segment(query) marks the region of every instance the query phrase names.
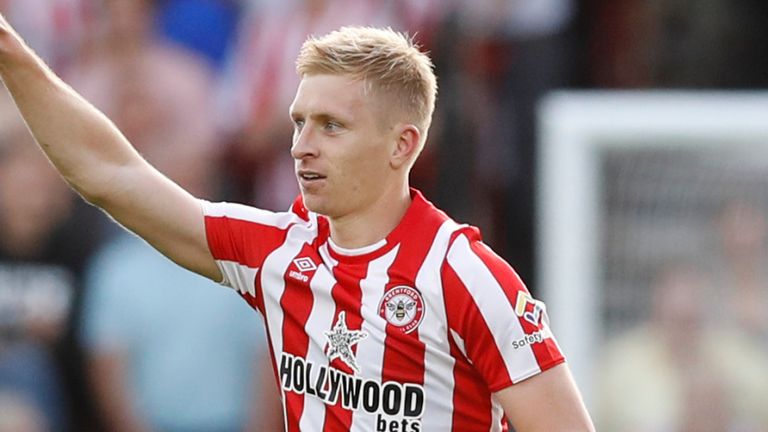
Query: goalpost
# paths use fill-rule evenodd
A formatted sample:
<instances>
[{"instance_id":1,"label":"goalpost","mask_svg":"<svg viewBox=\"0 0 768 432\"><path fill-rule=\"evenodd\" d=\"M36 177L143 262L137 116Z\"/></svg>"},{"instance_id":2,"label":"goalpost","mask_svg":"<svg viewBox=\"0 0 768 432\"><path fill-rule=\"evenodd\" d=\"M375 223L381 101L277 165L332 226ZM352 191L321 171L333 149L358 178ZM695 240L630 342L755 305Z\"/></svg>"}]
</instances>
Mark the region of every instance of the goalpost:
<instances>
[{"instance_id":1,"label":"goalpost","mask_svg":"<svg viewBox=\"0 0 768 432\"><path fill-rule=\"evenodd\" d=\"M706 264L718 262L717 212L722 203L735 195L744 196L762 210L768 211L768 94L741 92L559 92L550 94L539 106L539 141L537 208L538 273L535 280L552 318L551 326L565 353L589 407L593 402L596 365L605 342L643 319L650 307L648 286L652 271L667 262L682 257Z\"/></svg>"}]
</instances>

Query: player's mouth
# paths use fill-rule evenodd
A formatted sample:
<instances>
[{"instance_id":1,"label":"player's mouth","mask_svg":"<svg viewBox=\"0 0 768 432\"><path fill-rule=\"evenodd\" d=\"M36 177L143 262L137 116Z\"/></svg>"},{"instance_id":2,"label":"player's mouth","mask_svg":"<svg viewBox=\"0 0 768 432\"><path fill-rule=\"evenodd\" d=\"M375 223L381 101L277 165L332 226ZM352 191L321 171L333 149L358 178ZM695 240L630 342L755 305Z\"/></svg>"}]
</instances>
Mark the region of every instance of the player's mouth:
<instances>
[{"instance_id":1,"label":"player's mouth","mask_svg":"<svg viewBox=\"0 0 768 432\"><path fill-rule=\"evenodd\" d=\"M298 176L299 182L303 187L316 185L320 183L327 177L323 175L314 171L306 170L299 170L297 174Z\"/></svg>"}]
</instances>

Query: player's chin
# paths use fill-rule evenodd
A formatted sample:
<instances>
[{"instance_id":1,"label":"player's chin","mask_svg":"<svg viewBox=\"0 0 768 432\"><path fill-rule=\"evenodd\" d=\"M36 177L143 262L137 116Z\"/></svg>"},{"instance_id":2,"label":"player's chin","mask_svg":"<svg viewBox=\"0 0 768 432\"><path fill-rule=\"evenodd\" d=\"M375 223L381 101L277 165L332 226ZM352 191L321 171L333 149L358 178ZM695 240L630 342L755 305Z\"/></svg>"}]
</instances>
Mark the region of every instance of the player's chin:
<instances>
[{"instance_id":1,"label":"player's chin","mask_svg":"<svg viewBox=\"0 0 768 432\"><path fill-rule=\"evenodd\" d=\"M319 194L307 191L303 189L301 191L303 203L305 208L310 211L316 213L326 215L327 213L327 204L323 198Z\"/></svg>"}]
</instances>

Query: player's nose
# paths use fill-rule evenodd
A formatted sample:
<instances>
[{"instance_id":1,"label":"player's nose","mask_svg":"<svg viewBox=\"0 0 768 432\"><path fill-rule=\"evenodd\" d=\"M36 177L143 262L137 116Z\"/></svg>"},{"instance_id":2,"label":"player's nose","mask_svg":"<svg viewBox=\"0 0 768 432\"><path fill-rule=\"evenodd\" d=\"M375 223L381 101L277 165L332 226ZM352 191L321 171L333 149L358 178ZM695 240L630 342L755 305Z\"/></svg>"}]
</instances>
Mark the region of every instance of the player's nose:
<instances>
[{"instance_id":1,"label":"player's nose","mask_svg":"<svg viewBox=\"0 0 768 432\"><path fill-rule=\"evenodd\" d=\"M291 154L293 158L298 160L310 157L317 156L317 151L316 146L314 146L309 127L304 127L294 131L292 147L291 148Z\"/></svg>"}]
</instances>

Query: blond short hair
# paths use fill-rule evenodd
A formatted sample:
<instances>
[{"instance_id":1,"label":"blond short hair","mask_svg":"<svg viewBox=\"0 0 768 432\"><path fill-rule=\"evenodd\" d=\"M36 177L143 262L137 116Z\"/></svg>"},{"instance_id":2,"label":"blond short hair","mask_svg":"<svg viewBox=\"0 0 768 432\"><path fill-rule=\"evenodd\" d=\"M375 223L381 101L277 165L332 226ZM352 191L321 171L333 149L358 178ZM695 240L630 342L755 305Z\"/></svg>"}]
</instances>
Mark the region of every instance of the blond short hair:
<instances>
[{"instance_id":1,"label":"blond short hair","mask_svg":"<svg viewBox=\"0 0 768 432\"><path fill-rule=\"evenodd\" d=\"M432 61L408 35L394 31L390 28L354 27L344 27L321 37L310 37L304 42L296 62L296 69L299 76L318 74L343 74L362 79L365 83L367 92L371 90L381 95L394 97L392 101L406 120L418 127L422 136L422 144L426 137L434 109L437 90L437 86Z\"/></svg>"}]
</instances>

